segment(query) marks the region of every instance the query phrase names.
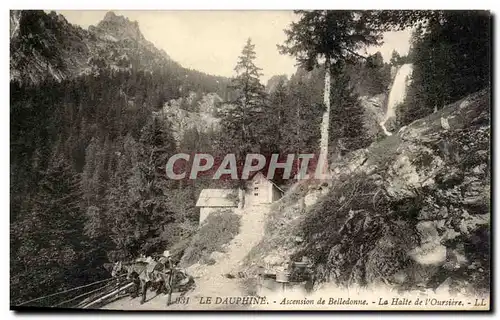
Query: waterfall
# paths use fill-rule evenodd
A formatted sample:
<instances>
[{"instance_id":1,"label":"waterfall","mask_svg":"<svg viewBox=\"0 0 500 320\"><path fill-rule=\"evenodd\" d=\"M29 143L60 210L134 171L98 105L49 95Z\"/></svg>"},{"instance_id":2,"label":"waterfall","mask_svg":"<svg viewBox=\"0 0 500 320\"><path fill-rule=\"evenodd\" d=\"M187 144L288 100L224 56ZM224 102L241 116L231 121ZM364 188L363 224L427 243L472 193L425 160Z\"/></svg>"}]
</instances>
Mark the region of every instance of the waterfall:
<instances>
[{"instance_id":1,"label":"waterfall","mask_svg":"<svg viewBox=\"0 0 500 320\"><path fill-rule=\"evenodd\" d=\"M396 106L403 102L406 96L406 91L408 83L409 77L413 70L413 64L403 64L398 70L394 79L388 98L387 106L387 110L384 119L380 124L385 134L389 136L393 134L388 131L385 125L390 118L394 118L396 116L395 111Z\"/></svg>"}]
</instances>

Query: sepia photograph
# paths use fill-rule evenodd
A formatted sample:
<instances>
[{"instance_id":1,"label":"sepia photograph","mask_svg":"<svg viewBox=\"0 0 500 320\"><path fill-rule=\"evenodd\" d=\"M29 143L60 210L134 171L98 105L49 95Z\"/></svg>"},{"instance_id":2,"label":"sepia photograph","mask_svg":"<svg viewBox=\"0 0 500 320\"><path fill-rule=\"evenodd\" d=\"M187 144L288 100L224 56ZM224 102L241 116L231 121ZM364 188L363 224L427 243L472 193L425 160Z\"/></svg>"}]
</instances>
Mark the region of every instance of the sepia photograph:
<instances>
[{"instance_id":1,"label":"sepia photograph","mask_svg":"<svg viewBox=\"0 0 500 320\"><path fill-rule=\"evenodd\" d=\"M490 311L492 243L491 238L492 178L491 131L492 87L492 12L483 10L117 10L10 10L9 114L10 118L10 235L10 310L20 311L183 311Z\"/></svg>"}]
</instances>

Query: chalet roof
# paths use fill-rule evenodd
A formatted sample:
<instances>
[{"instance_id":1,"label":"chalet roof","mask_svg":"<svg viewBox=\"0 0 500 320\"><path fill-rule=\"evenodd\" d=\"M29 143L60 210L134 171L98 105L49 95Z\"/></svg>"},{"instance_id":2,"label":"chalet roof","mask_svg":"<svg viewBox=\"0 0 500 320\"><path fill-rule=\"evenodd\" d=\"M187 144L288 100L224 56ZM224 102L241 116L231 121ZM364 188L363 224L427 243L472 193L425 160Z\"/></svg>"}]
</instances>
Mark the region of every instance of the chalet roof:
<instances>
[{"instance_id":1,"label":"chalet roof","mask_svg":"<svg viewBox=\"0 0 500 320\"><path fill-rule=\"evenodd\" d=\"M268 181L276 187L280 192L284 193L283 189L278 186L273 180L267 178L263 173L259 171L259 172L254 173L250 175L250 177L249 181L252 181L257 178L262 178L267 181Z\"/></svg>"},{"instance_id":2,"label":"chalet roof","mask_svg":"<svg viewBox=\"0 0 500 320\"><path fill-rule=\"evenodd\" d=\"M283 189L278 186L274 181L270 180L269 180L281 193L285 193Z\"/></svg>"},{"instance_id":3,"label":"chalet roof","mask_svg":"<svg viewBox=\"0 0 500 320\"><path fill-rule=\"evenodd\" d=\"M238 190L232 189L203 189L200 194L200 195L196 204L197 207L238 207Z\"/></svg>"}]
</instances>

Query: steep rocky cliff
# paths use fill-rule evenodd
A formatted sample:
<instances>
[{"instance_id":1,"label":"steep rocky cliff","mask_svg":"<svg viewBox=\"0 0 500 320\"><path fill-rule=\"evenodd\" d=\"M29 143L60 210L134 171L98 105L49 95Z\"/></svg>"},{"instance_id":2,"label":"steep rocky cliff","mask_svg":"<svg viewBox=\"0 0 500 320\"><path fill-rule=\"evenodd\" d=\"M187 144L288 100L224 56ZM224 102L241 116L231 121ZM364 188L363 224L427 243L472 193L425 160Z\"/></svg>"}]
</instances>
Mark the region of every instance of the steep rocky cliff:
<instances>
[{"instance_id":1,"label":"steep rocky cliff","mask_svg":"<svg viewBox=\"0 0 500 320\"><path fill-rule=\"evenodd\" d=\"M268 221L266 237L247 257L247 271L251 273L258 267L276 268L289 259L298 260L305 255L313 260L317 287L324 284L346 286L350 285L373 286L384 284L406 290L418 288L432 290L441 289L447 292L480 293L489 290L490 158L490 91L483 90L400 129L398 133L364 149L352 153L341 162L332 164L331 179L320 181L300 181L274 207Z\"/></svg>"}]
</instances>

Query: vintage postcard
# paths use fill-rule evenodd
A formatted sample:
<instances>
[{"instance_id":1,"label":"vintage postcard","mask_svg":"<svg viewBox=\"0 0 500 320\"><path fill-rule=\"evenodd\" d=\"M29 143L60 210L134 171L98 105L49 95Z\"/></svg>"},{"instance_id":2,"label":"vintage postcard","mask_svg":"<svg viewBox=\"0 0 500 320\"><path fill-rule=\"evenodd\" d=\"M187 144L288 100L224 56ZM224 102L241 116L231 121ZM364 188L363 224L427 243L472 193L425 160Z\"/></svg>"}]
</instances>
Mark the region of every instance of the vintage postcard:
<instances>
[{"instance_id":1,"label":"vintage postcard","mask_svg":"<svg viewBox=\"0 0 500 320\"><path fill-rule=\"evenodd\" d=\"M10 305L13 310L36 308L173 311L178 310L369 310L490 311L491 249L491 174L490 117L491 101L492 19L490 11L380 10L218 11L92 11L10 10Z\"/></svg>"}]
</instances>

